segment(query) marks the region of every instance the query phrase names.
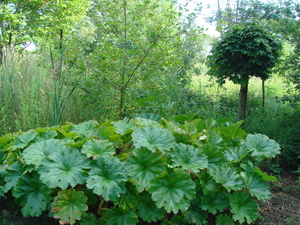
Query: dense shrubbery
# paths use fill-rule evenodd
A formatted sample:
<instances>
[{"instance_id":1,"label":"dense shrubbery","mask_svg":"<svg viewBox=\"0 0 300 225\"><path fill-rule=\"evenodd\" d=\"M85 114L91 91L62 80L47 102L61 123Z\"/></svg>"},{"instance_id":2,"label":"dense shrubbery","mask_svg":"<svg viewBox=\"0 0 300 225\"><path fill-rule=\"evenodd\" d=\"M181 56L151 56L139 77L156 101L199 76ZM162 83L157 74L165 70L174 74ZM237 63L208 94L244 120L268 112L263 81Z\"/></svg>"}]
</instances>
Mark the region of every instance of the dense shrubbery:
<instances>
[{"instance_id":1,"label":"dense shrubbery","mask_svg":"<svg viewBox=\"0 0 300 225\"><path fill-rule=\"evenodd\" d=\"M257 167L257 163L267 158L274 158L281 150L276 142L261 134L248 134L240 128L241 122L235 124L226 120L196 119L194 114L187 116L178 116L172 121L161 119L159 123L153 120L141 118L127 119L99 124L93 120L76 125L72 124L49 128L40 128L3 136L0 140L1 178L0 197L10 199L20 205L23 216L39 216L43 213L60 220L60 224L128 224L149 223L158 221L162 224L204 224L209 220L219 224L250 223L258 217L258 206L255 199L264 200L271 198L270 190L266 181L274 181L275 177L269 176Z\"/></svg>"}]
</instances>

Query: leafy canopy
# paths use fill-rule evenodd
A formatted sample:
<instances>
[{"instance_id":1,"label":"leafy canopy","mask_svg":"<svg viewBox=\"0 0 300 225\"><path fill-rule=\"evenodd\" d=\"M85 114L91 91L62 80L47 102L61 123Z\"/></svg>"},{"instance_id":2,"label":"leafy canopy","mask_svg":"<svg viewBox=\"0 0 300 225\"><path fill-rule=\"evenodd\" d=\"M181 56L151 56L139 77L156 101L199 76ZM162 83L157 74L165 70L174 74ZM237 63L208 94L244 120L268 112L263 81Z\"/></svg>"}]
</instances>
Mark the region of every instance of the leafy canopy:
<instances>
[{"instance_id":1,"label":"leafy canopy","mask_svg":"<svg viewBox=\"0 0 300 225\"><path fill-rule=\"evenodd\" d=\"M209 74L218 78L218 82L223 84L227 78L237 84L247 84L251 75L262 78L261 79L266 80L271 72L272 68L278 60L281 47L281 43L270 34L262 25L254 23L244 23L246 24L232 26L229 30L222 35L220 40L216 42L211 51L212 54L208 57Z\"/></svg>"}]
</instances>

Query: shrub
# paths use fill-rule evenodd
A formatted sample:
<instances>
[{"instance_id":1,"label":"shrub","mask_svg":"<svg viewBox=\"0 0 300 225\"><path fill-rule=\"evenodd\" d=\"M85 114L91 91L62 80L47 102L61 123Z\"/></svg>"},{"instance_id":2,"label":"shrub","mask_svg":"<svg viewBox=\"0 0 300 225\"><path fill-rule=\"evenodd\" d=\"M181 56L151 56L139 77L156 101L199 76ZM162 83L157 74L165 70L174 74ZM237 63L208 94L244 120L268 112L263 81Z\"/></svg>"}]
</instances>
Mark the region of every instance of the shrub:
<instances>
[{"instance_id":1,"label":"shrub","mask_svg":"<svg viewBox=\"0 0 300 225\"><path fill-rule=\"evenodd\" d=\"M249 223L253 222L258 217L258 206L255 199L264 200L271 198L269 186L266 181L271 181L277 179L262 172L254 163L263 159L275 157L280 151L279 144L262 134L248 134L240 128L242 122L232 123L225 120L202 119L194 119L195 115L185 116L176 116L172 122L162 119L158 122L142 118L128 119L100 124L95 121L89 121L76 125L71 123L64 126L33 129L26 132L10 133L0 139L0 154L1 176L0 197L5 198L14 198L16 203L20 205L23 216L40 216L43 212L47 212L58 220L60 224L103 224L132 224L158 222L162 224L205 224L209 218L217 224Z\"/></svg>"}]
</instances>

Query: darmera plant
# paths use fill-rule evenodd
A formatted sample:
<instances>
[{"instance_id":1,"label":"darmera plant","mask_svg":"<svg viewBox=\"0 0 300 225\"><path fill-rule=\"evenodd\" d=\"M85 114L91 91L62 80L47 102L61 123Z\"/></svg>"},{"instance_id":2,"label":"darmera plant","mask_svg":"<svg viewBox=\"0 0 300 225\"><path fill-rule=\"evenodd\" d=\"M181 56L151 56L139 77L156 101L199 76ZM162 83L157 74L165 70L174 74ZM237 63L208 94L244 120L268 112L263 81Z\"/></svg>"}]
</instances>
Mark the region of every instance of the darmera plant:
<instances>
[{"instance_id":1,"label":"darmera plant","mask_svg":"<svg viewBox=\"0 0 300 225\"><path fill-rule=\"evenodd\" d=\"M40 128L6 135L0 138L1 181L0 192L1 198L14 198L16 203L20 205L22 213L25 217L32 216L51 215L62 224L144 224L154 222L162 224L205 224L212 219L217 225L225 224L252 223L258 216L258 205L255 200L268 200L271 196L267 181L274 181L275 178L264 173L256 166L256 162L272 157L280 153L280 147L276 142L261 134L248 134L240 128L241 122L234 124L224 120L216 121L212 119L203 120L187 116L178 116L172 121L162 120L158 122L142 118L128 119L100 124L95 121L88 121L77 125L73 124L47 128Z\"/></svg>"}]
</instances>

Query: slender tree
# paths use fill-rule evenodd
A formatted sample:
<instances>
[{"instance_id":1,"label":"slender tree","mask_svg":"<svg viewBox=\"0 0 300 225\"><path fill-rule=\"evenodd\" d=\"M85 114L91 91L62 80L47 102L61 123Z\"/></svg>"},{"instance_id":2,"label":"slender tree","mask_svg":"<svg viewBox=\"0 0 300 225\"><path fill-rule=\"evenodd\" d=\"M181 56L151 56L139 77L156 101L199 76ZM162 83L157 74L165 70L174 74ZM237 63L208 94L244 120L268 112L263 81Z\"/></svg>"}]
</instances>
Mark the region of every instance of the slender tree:
<instances>
[{"instance_id":1,"label":"slender tree","mask_svg":"<svg viewBox=\"0 0 300 225\"><path fill-rule=\"evenodd\" d=\"M222 35L220 40L216 42L211 51L212 55L208 56L208 64L210 69L207 73L218 78L218 82L221 84L225 83L227 78L237 84L240 84L239 102L238 111L238 119L241 120L245 119L246 112L248 85L250 77L253 76L259 77L263 80L269 79L268 78L272 68L273 68L279 57L281 47L281 43L270 34L262 25L252 23L241 26L233 26L226 32Z\"/></svg>"}]
</instances>

